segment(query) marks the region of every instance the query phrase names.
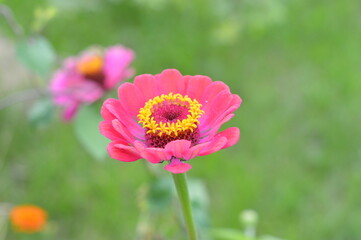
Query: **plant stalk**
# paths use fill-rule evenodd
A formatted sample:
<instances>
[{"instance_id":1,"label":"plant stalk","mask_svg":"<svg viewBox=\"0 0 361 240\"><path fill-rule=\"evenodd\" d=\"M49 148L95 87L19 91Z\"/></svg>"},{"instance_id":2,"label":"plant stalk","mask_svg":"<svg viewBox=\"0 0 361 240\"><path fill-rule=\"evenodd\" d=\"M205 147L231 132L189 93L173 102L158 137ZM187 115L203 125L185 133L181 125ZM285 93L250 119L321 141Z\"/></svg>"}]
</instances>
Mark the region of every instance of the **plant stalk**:
<instances>
[{"instance_id":1,"label":"plant stalk","mask_svg":"<svg viewBox=\"0 0 361 240\"><path fill-rule=\"evenodd\" d=\"M198 240L197 236L194 220L192 213L191 203L190 200L187 183L186 174L187 173L181 173L177 174L172 174L173 178L179 198L187 230L188 234L189 240Z\"/></svg>"}]
</instances>

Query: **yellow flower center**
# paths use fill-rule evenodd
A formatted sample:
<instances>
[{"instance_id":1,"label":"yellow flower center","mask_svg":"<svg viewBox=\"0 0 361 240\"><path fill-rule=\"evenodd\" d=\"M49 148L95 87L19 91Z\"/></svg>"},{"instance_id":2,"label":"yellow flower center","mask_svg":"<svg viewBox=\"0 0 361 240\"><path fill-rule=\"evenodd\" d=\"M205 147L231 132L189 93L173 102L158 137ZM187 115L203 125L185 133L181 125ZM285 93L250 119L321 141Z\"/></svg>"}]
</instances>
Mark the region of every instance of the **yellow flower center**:
<instances>
[{"instance_id":1,"label":"yellow flower center","mask_svg":"<svg viewBox=\"0 0 361 240\"><path fill-rule=\"evenodd\" d=\"M77 66L77 70L82 74L86 76L90 76L98 74L101 72L102 72L103 64L103 59L101 56L95 55L93 56L89 56L85 57L78 62Z\"/></svg>"},{"instance_id":2,"label":"yellow flower center","mask_svg":"<svg viewBox=\"0 0 361 240\"><path fill-rule=\"evenodd\" d=\"M198 127L199 119L204 112L200 109L202 105L197 100L189 98L187 95L169 93L167 96L163 94L147 101L144 107L140 109L139 113L137 116L144 129L147 129L146 134L156 135L161 137L163 134L176 137L183 135L186 133L193 132Z\"/></svg>"}]
</instances>

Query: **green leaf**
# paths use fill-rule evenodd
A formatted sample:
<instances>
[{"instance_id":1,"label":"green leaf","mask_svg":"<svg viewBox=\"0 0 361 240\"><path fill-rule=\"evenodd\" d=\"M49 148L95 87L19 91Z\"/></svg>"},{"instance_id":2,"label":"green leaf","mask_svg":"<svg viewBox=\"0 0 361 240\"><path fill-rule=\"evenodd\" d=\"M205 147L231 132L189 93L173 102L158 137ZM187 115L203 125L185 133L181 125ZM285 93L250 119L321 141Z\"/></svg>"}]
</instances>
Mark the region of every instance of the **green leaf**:
<instances>
[{"instance_id":1,"label":"green leaf","mask_svg":"<svg viewBox=\"0 0 361 240\"><path fill-rule=\"evenodd\" d=\"M283 239L276 237L268 235L263 235L265 236L262 236L258 239L263 240L283 240Z\"/></svg>"},{"instance_id":2,"label":"green leaf","mask_svg":"<svg viewBox=\"0 0 361 240\"><path fill-rule=\"evenodd\" d=\"M19 60L26 66L31 70L43 78L47 78L51 72L54 65L56 59L56 55L51 45L46 38L39 36L33 37L24 41L19 42L16 47L16 53Z\"/></svg>"},{"instance_id":3,"label":"green leaf","mask_svg":"<svg viewBox=\"0 0 361 240\"><path fill-rule=\"evenodd\" d=\"M188 182L191 201L192 202L192 206L198 208L207 208L209 203L209 199L208 195L207 190L203 181L196 179L189 178Z\"/></svg>"},{"instance_id":4,"label":"green leaf","mask_svg":"<svg viewBox=\"0 0 361 240\"><path fill-rule=\"evenodd\" d=\"M210 239L208 231L210 226L210 217L208 211L209 199L207 190L205 185L203 181L196 179L189 178L188 181L189 190L190 196L193 212L194 219L200 235L203 239Z\"/></svg>"},{"instance_id":5,"label":"green leaf","mask_svg":"<svg viewBox=\"0 0 361 240\"><path fill-rule=\"evenodd\" d=\"M99 128L99 124L102 120L98 109L93 106L83 106L80 111L79 111L74 124L76 136L83 146L95 159L99 160L103 160L107 155L106 147L109 141L105 137L100 134Z\"/></svg>"},{"instance_id":6,"label":"green leaf","mask_svg":"<svg viewBox=\"0 0 361 240\"><path fill-rule=\"evenodd\" d=\"M168 211L170 205L172 201L173 188L173 184L172 180L168 175L167 177L157 178L153 181L151 183L148 195L148 203L151 211L155 212Z\"/></svg>"},{"instance_id":7,"label":"green leaf","mask_svg":"<svg viewBox=\"0 0 361 240\"><path fill-rule=\"evenodd\" d=\"M53 116L54 110L53 104L52 103L50 99L40 99L34 103L28 112L28 119L31 124L37 127L44 127L48 125L51 121Z\"/></svg>"},{"instance_id":8,"label":"green leaf","mask_svg":"<svg viewBox=\"0 0 361 240\"><path fill-rule=\"evenodd\" d=\"M216 240L252 240L249 238L245 237L242 231L233 229L220 228L218 229L213 229L212 231L212 235L215 239Z\"/></svg>"},{"instance_id":9,"label":"green leaf","mask_svg":"<svg viewBox=\"0 0 361 240\"><path fill-rule=\"evenodd\" d=\"M261 32L265 31L268 27L279 24L285 21L286 17L286 7L284 1L278 0L270 0L266 1L260 0L247 0L243 2L243 20L247 25L250 30L254 32Z\"/></svg>"}]
</instances>

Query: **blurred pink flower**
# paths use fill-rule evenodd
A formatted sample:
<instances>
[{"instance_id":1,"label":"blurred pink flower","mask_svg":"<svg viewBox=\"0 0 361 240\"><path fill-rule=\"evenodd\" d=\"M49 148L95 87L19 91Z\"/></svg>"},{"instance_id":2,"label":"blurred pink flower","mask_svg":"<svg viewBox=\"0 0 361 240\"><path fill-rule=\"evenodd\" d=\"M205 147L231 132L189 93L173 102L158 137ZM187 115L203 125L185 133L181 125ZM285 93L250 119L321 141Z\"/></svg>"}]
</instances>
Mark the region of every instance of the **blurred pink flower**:
<instances>
[{"instance_id":1,"label":"blurred pink flower","mask_svg":"<svg viewBox=\"0 0 361 240\"><path fill-rule=\"evenodd\" d=\"M169 162L164 168L173 173L182 173L188 171L192 166L186 162L197 156L203 156L231 146L238 142L240 134L239 128L232 127L217 133L223 123L227 122L234 116L233 112L241 105L241 98L237 95L231 93L228 86L222 82L218 81L213 82L209 77L200 75L194 76L182 76L177 70L169 69L157 75L144 74L136 77L133 83L125 83L118 88L118 99L108 99L103 103L101 114L104 119L100 124L100 132L112 141L108 146L108 152L112 158L122 161L129 162L143 158L152 163Z\"/></svg>"},{"instance_id":2,"label":"blurred pink flower","mask_svg":"<svg viewBox=\"0 0 361 240\"><path fill-rule=\"evenodd\" d=\"M97 49L91 49L84 52L79 56L67 58L64 62L63 67L56 72L51 82L50 89L54 97L55 104L62 106L64 109L63 118L68 121L72 119L76 113L79 107L83 103L92 103L98 100L104 95L106 91L110 90L115 87L121 82L131 77L134 73L133 69L129 67L135 57L133 51L122 46L118 45L103 50L104 52Z\"/></svg>"}]
</instances>

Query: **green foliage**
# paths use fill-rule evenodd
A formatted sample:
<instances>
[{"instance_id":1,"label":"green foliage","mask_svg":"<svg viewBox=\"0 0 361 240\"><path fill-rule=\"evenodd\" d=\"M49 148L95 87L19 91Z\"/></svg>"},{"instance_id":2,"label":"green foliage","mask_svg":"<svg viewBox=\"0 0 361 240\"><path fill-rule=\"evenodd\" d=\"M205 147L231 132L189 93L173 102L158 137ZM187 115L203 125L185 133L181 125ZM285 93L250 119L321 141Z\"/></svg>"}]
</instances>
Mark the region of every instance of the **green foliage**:
<instances>
[{"instance_id":1,"label":"green foliage","mask_svg":"<svg viewBox=\"0 0 361 240\"><path fill-rule=\"evenodd\" d=\"M213 237L217 240L250 240L252 239L248 238L244 235L242 231L238 230L230 229L215 229L212 231Z\"/></svg>"},{"instance_id":2,"label":"green foliage","mask_svg":"<svg viewBox=\"0 0 361 240\"><path fill-rule=\"evenodd\" d=\"M100 133L99 128L99 124L102 119L99 113L99 109L94 106L83 106L76 117L74 125L76 135L78 139L89 154L93 157L98 160L103 160L107 155L106 146L109 141L104 137Z\"/></svg>"},{"instance_id":3,"label":"green foliage","mask_svg":"<svg viewBox=\"0 0 361 240\"><path fill-rule=\"evenodd\" d=\"M212 232L212 234L215 240L283 240L283 239L276 237L268 235L260 236L262 237L253 238L245 236L243 232L239 230L223 228L219 229L214 229Z\"/></svg>"},{"instance_id":4,"label":"green foliage","mask_svg":"<svg viewBox=\"0 0 361 240\"><path fill-rule=\"evenodd\" d=\"M243 226L243 231L236 229L225 228L221 228L213 229L212 231L212 235L215 239L215 240L219 239L220 240L283 240L280 238L269 235L265 235L257 236L257 231L258 213L253 210L245 210L240 213L240 222Z\"/></svg>"},{"instance_id":5,"label":"green foliage","mask_svg":"<svg viewBox=\"0 0 361 240\"><path fill-rule=\"evenodd\" d=\"M34 15L34 20L32 28L34 32L39 32L43 30L50 20L56 16L57 10L55 7L48 7L46 8L39 8L35 9Z\"/></svg>"},{"instance_id":6,"label":"green foliage","mask_svg":"<svg viewBox=\"0 0 361 240\"><path fill-rule=\"evenodd\" d=\"M147 203L149 206L149 210L152 212L160 212L170 210L171 206L173 195L174 190L172 180L168 175L167 177L163 177L157 178L152 181L151 181L149 190L148 191L148 196Z\"/></svg>"},{"instance_id":7,"label":"green foliage","mask_svg":"<svg viewBox=\"0 0 361 240\"><path fill-rule=\"evenodd\" d=\"M54 107L52 103L49 99L41 99L37 101L36 101L30 109L28 113L28 118L31 124L32 124L37 127L43 127L48 125L51 121L53 119Z\"/></svg>"},{"instance_id":8,"label":"green foliage","mask_svg":"<svg viewBox=\"0 0 361 240\"><path fill-rule=\"evenodd\" d=\"M286 19L286 10L287 12L286 5L287 1L281 0L245 0L242 5L241 18L242 21L250 31L264 31L268 28L273 26L279 24L283 23Z\"/></svg>"},{"instance_id":9,"label":"green foliage","mask_svg":"<svg viewBox=\"0 0 361 240\"><path fill-rule=\"evenodd\" d=\"M263 240L284 240L282 239L277 237L266 235L264 236L262 236L258 239Z\"/></svg>"},{"instance_id":10,"label":"green foliage","mask_svg":"<svg viewBox=\"0 0 361 240\"><path fill-rule=\"evenodd\" d=\"M90 45L98 44L106 46L121 43L134 49L137 54L135 65L138 74L145 73L155 74L166 68L178 68L185 74L203 74L226 82L234 93L240 94L244 101L233 119L226 126L238 126L241 130L241 141L232 148L192 160L193 169L187 175L203 179L209 192L209 218L215 228L239 229L237 219L239 209L252 208L260 214L258 231L293 240L356 240L361 239L359 222L361 197L359 187L361 183L360 169L361 115L360 107L361 45L358 0L336 1L320 1L302 0L253 2L267 5L259 11L250 1L209 1L203 0L180 4L167 3L155 9L131 0L78 1L8 0L7 4L11 7L20 23L28 33L33 21L35 8L50 2L58 8L58 16L48 23L44 33L59 54L65 57L79 52ZM136 198L137 188L148 181L142 162L124 163L109 159L103 162L91 161L86 149L81 147L75 138L72 126L58 121L45 130L29 128L21 104L13 108L0 110L0 200L14 203L33 203L46 207L55 230L48 239L98 240L133 239L139 216ZM158 225L156 229L174 228L177 223L174 219ZM179 240L179 236L170 230L165 231L166 239ZM247 20L245 3L254 17ZM8 240L20 239L10 231ZM268 6L268 2L276 4L276 10ZM100 135L93 134L96 139L103 139ZM153 167L163 170L161 164ZM1 69L1 73L13 69ZM248 21L249 25L240 20Z\"/></svg>"},{"instance_id":11,"label":"green foliage","mask_svg":"<svg viewBox=\"0 0 361 240\"><path fill-rule=\"evenodd\" d=\"M18 57L21 62L31 70L40 76L45 79L49 76L53 68L56 58L53 48L47 39L43 37L39 36L35 36L25 40L21 41L17 44L16 51Z\"/></svg>"},{"instance_id":12,"label":"green foliage","mask_svg":"<svg viewBox=\"0 0 361 240\"><path fill-rule=\"evenodd\" d=\"M204 182L199 179L195 179L189 178L188 184L191 202L195 223L198 229L198 233L201 239L210 239L209 232L210 227L211 229L211 222L209 214L209 199L208 192L204 183Z\"/></svg>"}]
</instances>

